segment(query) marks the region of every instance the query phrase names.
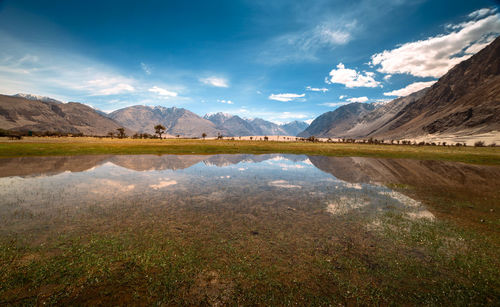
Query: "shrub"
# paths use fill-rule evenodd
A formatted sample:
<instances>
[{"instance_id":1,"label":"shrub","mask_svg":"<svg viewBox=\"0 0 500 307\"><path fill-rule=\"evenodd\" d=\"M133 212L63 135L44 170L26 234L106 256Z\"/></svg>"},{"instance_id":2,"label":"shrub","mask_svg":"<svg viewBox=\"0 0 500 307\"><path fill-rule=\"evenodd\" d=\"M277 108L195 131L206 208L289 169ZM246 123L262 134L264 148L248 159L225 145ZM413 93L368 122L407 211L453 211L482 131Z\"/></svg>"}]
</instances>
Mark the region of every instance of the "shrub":
<instances>
[{"instance_id":1,"label":"shrub","mask_svg":"<svg viewBox=\"0 0 500 307\"><path fill-rule=\"evenodd\" d=\"M484 141L478 141L474 143L474 146L477 147L484 147L485 145Z\"/></svg>"}]
</instances>

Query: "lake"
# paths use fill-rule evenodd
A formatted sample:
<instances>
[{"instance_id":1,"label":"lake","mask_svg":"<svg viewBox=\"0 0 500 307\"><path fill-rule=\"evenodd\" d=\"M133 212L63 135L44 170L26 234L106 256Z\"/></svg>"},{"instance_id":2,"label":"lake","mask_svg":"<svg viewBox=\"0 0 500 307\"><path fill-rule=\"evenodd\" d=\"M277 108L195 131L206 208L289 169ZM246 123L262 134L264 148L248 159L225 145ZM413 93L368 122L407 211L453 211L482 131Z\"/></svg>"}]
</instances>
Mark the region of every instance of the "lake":
<instances>
[{"instance_id":1,"label":"lake","mask_svg":"<svg viewBox=\"0 0 500 307\"><path fill-rule=\"evenodd\" d=\"M180 304L203 305L246 304L285 305L296 303L301 305L410 303L417 304L496 304L500 296L500 235L500 167L436 161L270 154L266 155L122 155L3 158L0 162L0 304Z\"/></svg>"}]
</instances>

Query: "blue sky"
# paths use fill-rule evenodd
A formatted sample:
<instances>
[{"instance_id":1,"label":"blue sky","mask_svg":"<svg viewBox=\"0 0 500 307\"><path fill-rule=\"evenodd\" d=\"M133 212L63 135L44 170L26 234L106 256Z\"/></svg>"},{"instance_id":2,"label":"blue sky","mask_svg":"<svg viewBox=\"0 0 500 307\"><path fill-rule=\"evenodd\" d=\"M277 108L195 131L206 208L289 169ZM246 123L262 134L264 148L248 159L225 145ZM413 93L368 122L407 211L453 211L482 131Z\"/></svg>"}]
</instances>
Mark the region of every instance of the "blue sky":
<instances>
[{"instance_id":1,"label":"blue sky","mask_svg":"<svg viewBox=\"0 0 500 307\"><path fill-rule=\"evenodd\" d=\"M455 64L471 56L500 34L500 16L495 2L479 0L471 1L378 0L350 1L235 0L225 1L91 1L55 1L0 0L0 94L29 93L48 96L65 101L79 101L107 111L139 104L183 107L199 114L221 111L247 117L259 117L276 122L312 119L343 104L355 101L370 102L394 99L431 84Z\"/></svg>"}]
</instances>

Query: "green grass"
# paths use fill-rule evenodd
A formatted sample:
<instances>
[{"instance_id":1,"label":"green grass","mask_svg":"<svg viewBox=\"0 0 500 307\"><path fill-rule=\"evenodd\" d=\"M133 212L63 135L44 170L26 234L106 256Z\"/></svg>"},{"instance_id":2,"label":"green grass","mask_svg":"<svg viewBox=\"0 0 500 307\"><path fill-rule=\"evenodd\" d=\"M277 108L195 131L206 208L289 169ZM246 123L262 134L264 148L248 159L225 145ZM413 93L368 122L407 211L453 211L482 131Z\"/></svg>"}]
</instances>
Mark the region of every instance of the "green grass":
<instances>
[{"instance_id":1,"label":"green grass","mask_svg":"<svg viewBox=\"0 0 500 307\"><path fill-rule=\"evenodd\" d=\"M64 155L113 154L237 154L241 153L252 154L262 154L275 153L335 156L348 156L390 158L404 158L430 160L443 160L479 164L500 165L500 149L492 147L453 147L431 146L391 145L381 145L295 142L251 141L171 139L165 140L108 139L88 138L37 138L33 137L18 141L0 141L0 157L37 156Z\"/></svg>"},{"instance_id":2,"label":"green grass","mask_svg":"<svg viewBox=\"0 0 500 307\"><path fill-rule=\"evenodd\" d=\"M342 223L349 235L341 237L338 232L328 232L332 238L307 243L307 237L276 239L277 229L269 228L273 244L250 237L244 233L219 227L197 237L180 235L160 224L158 229L135 227L131 229L93 234L73 234L56 237L41 245L33 245L20 238L0 242L0 304L40 305L45 304L68 305L134 305L143 303L149 305L306 305L311 306L347 304L376 305L494 305L500 294L500 281L497 269L499 264L495 249L498 240L484 239L477 233L461 230L449 223L408 220L399 214L388 214L383 220L383 228L367 235L361 226ZM310 245L306 249L294 242ZM294 234L300 237L308 232Z\"/></svg>"}]
</instances>

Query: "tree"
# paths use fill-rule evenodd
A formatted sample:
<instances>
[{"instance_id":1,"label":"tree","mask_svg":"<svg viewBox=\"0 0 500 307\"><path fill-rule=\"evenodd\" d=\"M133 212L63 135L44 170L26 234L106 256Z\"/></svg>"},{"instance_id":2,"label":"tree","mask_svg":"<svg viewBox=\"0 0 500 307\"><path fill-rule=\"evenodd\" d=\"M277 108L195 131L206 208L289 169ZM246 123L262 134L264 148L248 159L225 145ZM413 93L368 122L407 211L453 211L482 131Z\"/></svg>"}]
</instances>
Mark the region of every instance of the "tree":
<instances>
[{"instance_id":1,"label":"tree","mask_svg":"<svg viewBox=\"0 0 500 307\"><path fill-rule=\"evenodd\" d=\"M115 129L118 131L118 137L120 138L124 138L126 137L125 130L123 127Z\"/></svg>"},{"instance_id":2,"label":"tree","mask_svg":"<svg viewBox=\"0 0 500 307\"><path fill-rule=\"evenodd\" d=\"M202 133L202 138L205 139L207 135L206 133Z\"/></svg>"},{"instance_id":3,"label":"tree","mask_svg":"<svg viewBox=\"0 0 500 307\"><path fill-rule=\"evenodd\" d=\"M114 134L115 133L111 131L109 132L108 132L107 136L113 138Z\"/></svg>"},{"instance_id":4,"label":"tree","mask_svg":"<svg viewBox=\"0 0 500 307\"><path fill-rule=\"evenodd\" d=\"M161 139L162 134L164 133L166 128L163 125L159 124L155 126L154 125L155 133L158 134L159 138Z\"/></svg>"}]
</instances>

